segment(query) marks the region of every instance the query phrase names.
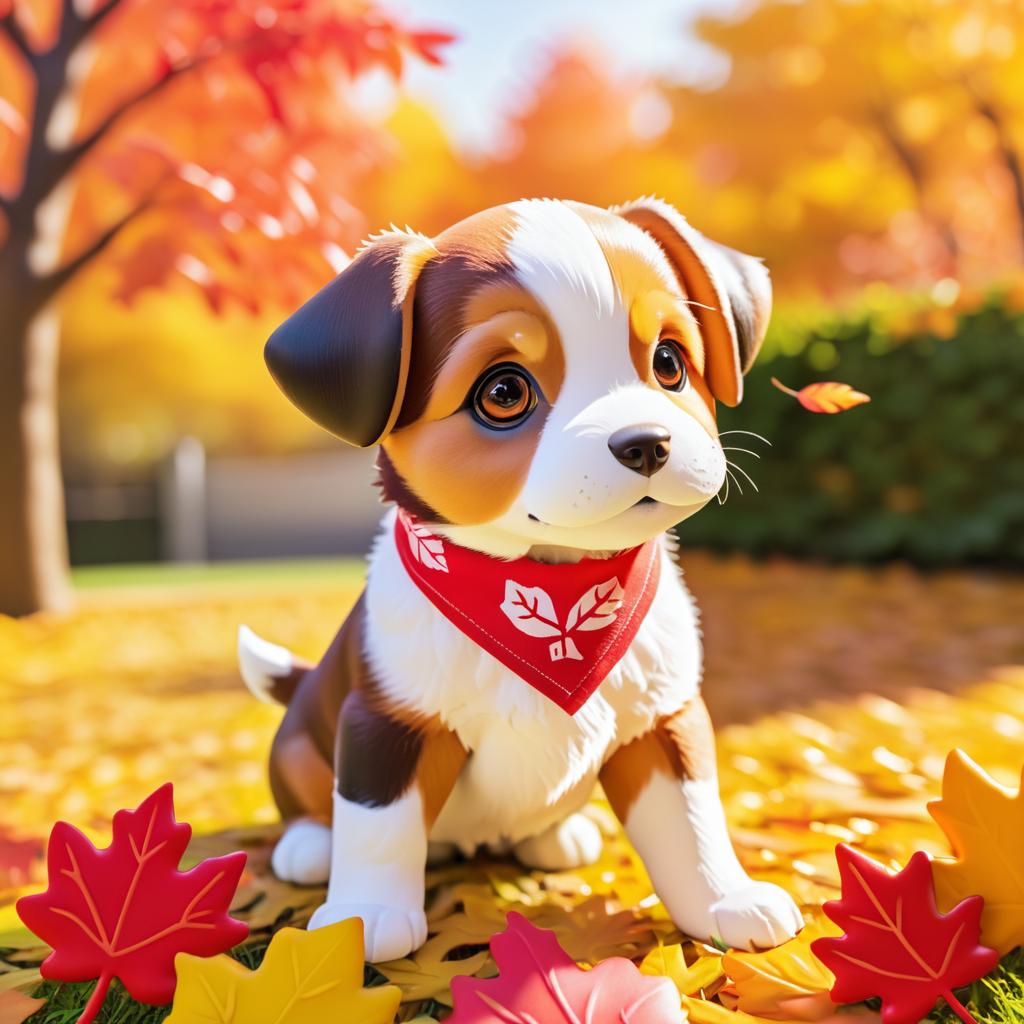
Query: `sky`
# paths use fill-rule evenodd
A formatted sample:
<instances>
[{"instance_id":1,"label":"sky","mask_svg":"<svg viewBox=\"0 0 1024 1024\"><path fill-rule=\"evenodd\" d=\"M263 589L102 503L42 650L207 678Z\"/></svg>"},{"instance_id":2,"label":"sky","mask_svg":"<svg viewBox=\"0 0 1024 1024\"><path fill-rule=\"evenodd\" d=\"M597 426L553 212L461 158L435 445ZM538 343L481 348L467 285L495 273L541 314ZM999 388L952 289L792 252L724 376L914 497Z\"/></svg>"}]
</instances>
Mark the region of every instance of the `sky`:
<instances>
[{"instance_id":1,"label":"sky","mask_svg":"<svg viewBox=\"0 0 1024 1024\"><path fill-rule=\"evenodd\" d=\"M724 58L694 38L689 26L703 12L727 13L741 8L743 0L390 0L385 6L412 24L453 30L460 38L447 50L447 66L440 70L416 62L409 66L405 83L410 92L429 101L441 114L455 143L467 151L487 149L497 140L502 116L521 107L544 69L548 55L559 42L573 38L605 55L614 75L653 74L667 80L689 83L715 80L727 71Z\"/></svg>"}]
</instances>

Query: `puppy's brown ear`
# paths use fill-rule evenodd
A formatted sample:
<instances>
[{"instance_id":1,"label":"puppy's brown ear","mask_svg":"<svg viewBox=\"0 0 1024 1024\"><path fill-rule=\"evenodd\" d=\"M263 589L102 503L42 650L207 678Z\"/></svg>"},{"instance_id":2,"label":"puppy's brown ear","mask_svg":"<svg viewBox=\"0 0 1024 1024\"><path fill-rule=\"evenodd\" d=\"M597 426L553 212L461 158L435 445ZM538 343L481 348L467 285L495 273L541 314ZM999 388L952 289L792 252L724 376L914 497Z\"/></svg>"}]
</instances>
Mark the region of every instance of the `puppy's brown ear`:
<instances>
[{"instance_id":1,"label":"puppy's brown ear","mask_svg":"<svg viewBox=\"0 0 1024 1024\"><path fill-rule=\"evenodd\" d=\"M690 225L673 206L657 198L643 198L612 209L619 215L640 227L654 238L673 264L688 298L697 304L692 310L700 325L707 353L707 381L715 397L730 407L738 404L743 394L743 376L751 366L763 341L771 310L772 294L768 272L761 261L708 239Z\"/></svg>"},{"instance_id":2,"label":"puppy's brown ear","mask_svg":"<svg viewBox=\"0 0 1024 1024\"><path fill-rule=\"evenodd\" d=\"M267 342L264 353L270 372L287 397L317 424L353 446L370 447L384 438L392 429L404 399L412 337L412 308L415 283L420 268L434 251L428 240L416 235L394 231L378 236L358 253L352 263L279 326Z\"/></svg>"}]
</instances>

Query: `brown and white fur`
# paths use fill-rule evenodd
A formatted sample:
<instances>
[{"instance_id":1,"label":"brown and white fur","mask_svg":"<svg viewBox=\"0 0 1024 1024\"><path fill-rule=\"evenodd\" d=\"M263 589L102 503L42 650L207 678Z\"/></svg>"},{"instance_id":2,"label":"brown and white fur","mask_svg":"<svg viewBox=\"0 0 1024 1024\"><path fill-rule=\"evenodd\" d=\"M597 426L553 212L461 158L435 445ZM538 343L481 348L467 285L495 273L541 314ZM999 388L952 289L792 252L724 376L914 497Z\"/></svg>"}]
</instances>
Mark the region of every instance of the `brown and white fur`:
<instances>
[{"instance_id":1,"label":"brown and white fur","mask_svg":"<svg viewBox=\"0 0 1024 1024\"><path fill-rule=\"evenodd\" d=\"M722 487L726 463L716 427L715 399L734 404L763 335L771 300L767 274L759 262L709 241L662 201L647 199L610 211L571 202L523 201L484 211L431 239L395 230L374 238L341 274L283 325L268 344L267 361L286 393L318 422L351 444L378 445L383 496L411 511L453 542L500 557L566 561L623 550L660 535L707 503ZM271 753L271 781L287 829L273 855L274 870L287 881L330 884L312 927L360 915L371 962L405 956L425 941L424 867L429 857L487 847L539 868L564 869L595 861L601 834L580 811L598 780L646 865L658 895L683 932L745 948L773 946L799 931L802 916L782 889L749 879L734 854L718 794L712 729L700 695L701 651L696 609L676 567L672 542L662 539L660 581L651 608L628 652L575 717L565 713L457 630L409 579L390 537L391 509L370 558L366 590L319 665L311 668L243 629L239 640L242 672L253 691L289 705ZM466 405L475 383L489 366L512 362L525 368L537 384L538 406L520 427L488 430ZM668 461L650 476L625 466L608 448L613 432L640 424L659 426L671 435ZM679 393L663 390L651 372L652 351L668 335L685 350L689 381Z\"/></svg>"}]
</instances>

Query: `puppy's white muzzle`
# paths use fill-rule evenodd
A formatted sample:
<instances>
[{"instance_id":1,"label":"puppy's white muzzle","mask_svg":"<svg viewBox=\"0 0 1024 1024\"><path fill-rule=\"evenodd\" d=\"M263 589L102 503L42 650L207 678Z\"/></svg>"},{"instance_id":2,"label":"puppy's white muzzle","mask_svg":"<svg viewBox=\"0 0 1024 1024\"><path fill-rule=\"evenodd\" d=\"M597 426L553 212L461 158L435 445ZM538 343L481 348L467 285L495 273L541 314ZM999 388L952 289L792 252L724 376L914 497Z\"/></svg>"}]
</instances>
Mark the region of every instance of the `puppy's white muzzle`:
<instances>
[{"instance_id":1,"label":"puppy's white muzzle","mask_svg":"<svg viewBox=\"0 0 1024 1024\"><path fill-rule=\"evenodd\" d=\"M546 425L519 502L533 517L553 526L572 528L590 527L620 515L647 497L681 510L703 506L721 487L725 476L725 458L720 446L696 420L669 397L639 383L615 388L574 413L562 413L557 402ZM629 467L610 449L609 442L615 433L642 426L660 428L667 437L669 453L657 470L648 474Z\"/></svg>"}]
</instances>

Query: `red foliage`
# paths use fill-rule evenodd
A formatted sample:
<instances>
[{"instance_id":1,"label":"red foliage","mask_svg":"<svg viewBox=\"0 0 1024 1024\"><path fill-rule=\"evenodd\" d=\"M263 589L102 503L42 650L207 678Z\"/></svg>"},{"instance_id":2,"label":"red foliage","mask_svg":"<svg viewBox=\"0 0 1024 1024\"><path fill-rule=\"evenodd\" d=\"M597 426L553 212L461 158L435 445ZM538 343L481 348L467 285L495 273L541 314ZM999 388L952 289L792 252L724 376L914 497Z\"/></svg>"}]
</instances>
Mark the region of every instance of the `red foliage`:
<instances>
[{"instance_id":1,"label":"red foliage","mask_svg":"<svg viewBox=\"0 0 1024 1024\"><path fill-rule=\"evenodd\" d=\"M408 54L437 64L449 34L409 28L381 13L367 0L99 0L87 14L61 14L60 0L15 0L6 26L27 50L19 55L0 30L0 83L13 83L0 110L0 194L16 209L19 201L34 206L54 184L70 180L73 199L59 262L88 261L117 236L110 253L121 275L115 293L129 301L141 288L156 287L181 276L199 286L215 309L232 300L252 310L267 302L294 305L331 274L369 228L347 197L353 180L386 159L385 138L349 103L351 80L376 68L398 77ZM26 176L32 134L45 129L34 121L34 104L47 98L30 80L44 81L36 57L70 34L89 39L91 58L84 74L72 70L70 60L46 71L47 87L70 94L57 128L46 128L50 150L38 150L31 181Z\"/></svg>"},{"instance_id":2,"label":"red foliage","mask_svg":"<svg viewBox=\"0 0 1024 1024\"><path fill-rule=\"evenodd\" d=\"M54 949L40 968L44 978L65 981L100 980L81 1023L94 1019L113 977L119 978L135 1000L159 1005L171 1002L176 984L174 957L179 951L207 957L226 951L248 936L248 926L230 917L228 910L247 858L243 852L204 861L185 873L177 869L191 837L191 826L174 821L172 784L166 784L146 799L135 811L121 810L113 818L113 841L107 849L97 850L82 833L67 823L58 822L51 832L47 857L49 885L45 892L18 900L17 911L25 925Z\"/></svg>"},{"instance_id":3,"label":"red foliage","mask_svg":"<svg viewBox=\"0 0 1024 1024\"><path fill-rule=\"evenodd\" d=\"M574 1024L584 1020L591 1024L670 1024L683 1020L678 993L669 979L643 976L632 962L621 957L607 960L585 972L562 950L553 932L535 927L522 914L509 913L506 930L491 939L491 949L501 977L484 980L468 976L456 978L452 984L454 1010L448 1024L507 1024L512 1021Z\"/></svg>"},{"instance_id":4,"label":"red foliage","mask_svg":"<svg viewBox=\"0 0 1024 1024\"><path fill-rule=\"evenodd\" d=\"M876 862L842 843L836 850L842 885L842 899L824 904L825 914L845 931L844 936L818 939L812 945L813 952L837 977L831 993L834 1002L853 1003L878 995L883 999L883 1024L915 1024L928 1014L941 995L965 1021L973 1020L951 991L989 973L999 961L998 953L978 944L982 898L969 897L944 916L937 911L930 861L926 853L918 851L902 871L893 875Z\"/></svg>"}]
</instances>

